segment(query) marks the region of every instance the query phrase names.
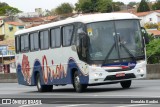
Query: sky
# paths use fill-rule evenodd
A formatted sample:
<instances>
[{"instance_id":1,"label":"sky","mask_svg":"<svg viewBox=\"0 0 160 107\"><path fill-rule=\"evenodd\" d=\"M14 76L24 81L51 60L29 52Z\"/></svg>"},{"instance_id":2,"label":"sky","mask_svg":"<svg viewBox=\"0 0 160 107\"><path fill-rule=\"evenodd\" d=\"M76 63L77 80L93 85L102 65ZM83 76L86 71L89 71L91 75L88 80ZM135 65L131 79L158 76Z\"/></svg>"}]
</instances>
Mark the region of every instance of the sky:
<instances>
[{"instance_id":1,"label":"sky","mask_svg":"<svg viewBox=\"0 0 160 107\"><path fill-rule=\"evenodd\" d=\"M10 6L15 7L24 12L34 12L35 10L35 8L42 8L44 10L46 9L50 10L57 7L59 5L65 2L68 2L74 5L76 3L77 3L78 0L0 0L0 2L5 2L9 4ZM130 2L135 2L133 1L138 2L142 1L140 0L112 0L115 1L120 1L126 3L124 4L128 4ZM156 1L154 0L149 0L152 1Z\"/></svg>"}]
</instances>

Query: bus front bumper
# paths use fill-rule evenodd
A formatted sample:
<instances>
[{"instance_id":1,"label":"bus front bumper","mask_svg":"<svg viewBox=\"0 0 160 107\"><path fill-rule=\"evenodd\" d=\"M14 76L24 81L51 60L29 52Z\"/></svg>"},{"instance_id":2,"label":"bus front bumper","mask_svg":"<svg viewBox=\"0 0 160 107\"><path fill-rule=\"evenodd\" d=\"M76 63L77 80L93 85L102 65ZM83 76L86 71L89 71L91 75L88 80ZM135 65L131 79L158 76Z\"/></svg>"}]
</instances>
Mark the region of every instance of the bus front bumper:
<instances>
[{"instance_id":1,"label":"bus front bumper","mask_svg":"<svg viewBox=\"0 0 160 107\"><path fill-rule=\"evenodd\" d=\"M140 66L142 67L138 67L131 70L125 71L112 72L108 72L105 70L99 67L100 68L93 68L93 66L90 70L89 77L89 84L94 84L113 83L127 80L140 79L146 78L146 66Z\"/></svg>"}]
</instances>

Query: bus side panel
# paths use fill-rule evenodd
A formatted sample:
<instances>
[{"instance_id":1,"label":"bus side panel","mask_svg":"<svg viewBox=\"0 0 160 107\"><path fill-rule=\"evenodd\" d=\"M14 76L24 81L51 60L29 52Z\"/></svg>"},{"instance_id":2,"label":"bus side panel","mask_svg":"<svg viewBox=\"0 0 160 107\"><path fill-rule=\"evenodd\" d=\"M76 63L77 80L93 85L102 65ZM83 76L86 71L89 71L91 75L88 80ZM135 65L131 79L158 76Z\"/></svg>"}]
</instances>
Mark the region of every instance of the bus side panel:
<instances>
[{"instance_id":1,"label":"bus side panel","mask_svg":"<svg viewBox=\"0 0 160 107\"><path fill-rule=\"evenodd\" d=\"M89 76L88 75L83 73L83 72L76 62L73 58L70 58L68 64L69 62L69 67L67 68L70 68L70 74L71 76L72 74L71 70L76 69L77 69L77 71L80 77L80 80L81 84L88 84L89 80ZM68 71L69 73L69 70L67 70Z\"/></svg>"},{"instance_id":2,"label":"bus side panel","mask_svg":"<svg viewBox=\"0 0 160 107\"><path fill-rule=\"evenodd\" d=\"M22 67L19 63L17 66L16 72L17 70L17 75L18 83L24 85L29 85L30 80L28 78L24 78L23 74L22 73Z\"/></svg>"},{"instance_id":3,"label":"bus side panel","mask_svg":"<svg viewBox=\"0 0 160 107\"><path fill-rule=\"evenodd\" d=\"M37 66L41 66L39 61L39 64L38 61L36 62L35 63L34 69L32 77L32 79L31 79L33 84L31 85L37 85L34 83L36 83L35 79L36 75L35 77L35 72L39 71L41 77L41 81L43 85L59 85L68 84L72 84L72 78L73 74L72 71L73 69L77 69L78 74L79 72L80 78L80 82L83 84L88 84L89 78L89 76L84 74L78 65L75 61L76 60L71 59L70 58L66 67L65 67L66 69L63 68L62 70L62 66L64 67L64 65L57 66L56 67L54 66L49 67L48 69L51 69L47 71L45 70L44 72L42 68L41 68ZM56 71L53 70L57 69L56 70ZM67 71L62 71L65 70ZM37 65L38 64L40 65Z\"/></svg>"},{"instance_id":4,"label":"bus side panel","mask_svg":"<svg viewBox=\"0 0 160 107\"><path fill-rule=\"evenodd\" d=\"M84 73L88 71L87 69L82 69L87 67L85 65L85 64L77 59L78 63L77 63L75 59L71 57L67 59L63 62L68 62L63 64L59 63L59 65L48 65L51 63L50 60L46 60L50 58L47 58L45 55L41 58L43 59L35 59L32 64L28 59L28 56L24 55L22 55L22 64L18 64L17 68L17 72L18 82L20 84L26 85L30 85L32 86L36 85L36 74L38 73L40 74L41 82L42 85L55 85L68 84L72 84L73 69L77 71L79 73L80 79L81 84L88 84L89 80L89 78L88 73Z\"/></svg>"},{"instance_id":5,"label":"bus side panel","mask_svg":"<svg viewBox=\"0 0 160 107\"><path fill-rule=\"evenodd\" d=\"M42 78L42 69L40 61L37 59L36 59L34 63L34 65L32 71L33 69L31 79L31 85L34 85L35 87L36 83L36 75L39 73ZM44 81L42 79L41 77L41 81Z\"/></svg>"}]
</instances>

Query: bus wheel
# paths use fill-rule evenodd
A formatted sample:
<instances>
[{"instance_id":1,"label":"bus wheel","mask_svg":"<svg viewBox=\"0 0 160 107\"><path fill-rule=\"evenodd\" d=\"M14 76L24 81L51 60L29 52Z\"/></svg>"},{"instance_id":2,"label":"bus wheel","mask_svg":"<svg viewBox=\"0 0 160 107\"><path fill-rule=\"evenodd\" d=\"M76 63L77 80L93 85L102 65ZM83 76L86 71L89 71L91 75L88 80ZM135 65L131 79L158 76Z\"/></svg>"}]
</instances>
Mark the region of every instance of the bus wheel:
<instances>
[{"instance_id":1,"label":"bus wheel","mask_svg":"<svg viewBox=\"0 0 160 107\"><path fill-rule=\"evenodd\" d=\"M74 75L74 80L73 87L75 88L76 92L80 92L79 93L84 91L87 87L87 85L86 84L82 84L80 83L80 79L78 75L78 72L75 72Z\"/></svg>"},{"instance_id":2,"label":"bus wheel","mask_svg":"<svg viewBox=\"0 0 160 107\"><path fill-rule=\"evenodd\" d=\"M37 88L39 92L51 92L53 89L53 85L41 85L41 83L40 74L38 73L36 77L36 82Z\"/></svg>"},{"instance_id":3,"label":"bus wheel","mask_svg":"<svg viewBox=\"0 0 160 107\"><path fill-rule=\"evenodd\" d=\"M121 81L120 83L123 89L124 88L125 89L130 88L131 84L131 80L126 80L128 81Z\"/></svg>"}]
</instances>

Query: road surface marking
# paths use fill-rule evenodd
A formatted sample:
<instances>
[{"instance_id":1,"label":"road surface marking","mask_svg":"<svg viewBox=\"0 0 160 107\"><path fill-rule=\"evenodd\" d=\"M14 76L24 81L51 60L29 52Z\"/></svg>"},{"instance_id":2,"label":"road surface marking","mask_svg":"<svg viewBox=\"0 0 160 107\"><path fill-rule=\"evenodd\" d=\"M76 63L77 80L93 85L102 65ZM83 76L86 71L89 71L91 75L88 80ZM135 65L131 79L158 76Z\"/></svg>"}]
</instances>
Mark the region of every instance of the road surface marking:
<instances>
[{"instance_id":1,"label":"road surface marking","mask_svg":"<svg viewBox=\"0 0 160 107\"><path fill-rule=\"evenodd\" d=\"M30 105L22 105L18 107L24 107L35 106L42 105L40 104L34 104Z\"/></svg>"},{"instance_id":2,"label":"road surface marking","mask_svg":"<svg viewBox=\"0 0 160 107\"><path fill-rule=\"evenodd\" d=\"M71 107L82 106L91 105L89 104L74 104L76 105L71 105L59 106L55 106L58 107Z\"/></svg>"},{"instance_id":3,"label":"road surface marking","mask_svg":"<svg viewBox=\"0 0 160 107\"><path fill-rule=\"evenodd\" d=\"M98 95L94 94L92 95L88 95L84 94L84 95L83 94L79 95L75 94L52 94L53 95L62 96L96 96L94 97L100 96L113 97L128 97L126 98L131 97L142 97L146 98L147 97L147 98L158 97L159 99L160 96L149 96L145 95L147 96L144 95L140 96L142 95ZM51 94L52 93L47 93L43 94L44 96L51 95ZM41 94L36 94L37 96L41 96ZM34 94L32 95L36 95L35 94ZM30 96L30 95L29 94L29 96Z\"/></svg>"},{"instance_id":4,"label":"road surface marking","mask_svg":"<svg viewBox=\"0 0 160 107\"><path fill-rule=\"evenodd\" d=\"M133 104L135 105L131 104L133 105L129 105L117 106L114 107L133 107L140 106L149 105L151 104Z\"/></svg>"}]
</instances>

